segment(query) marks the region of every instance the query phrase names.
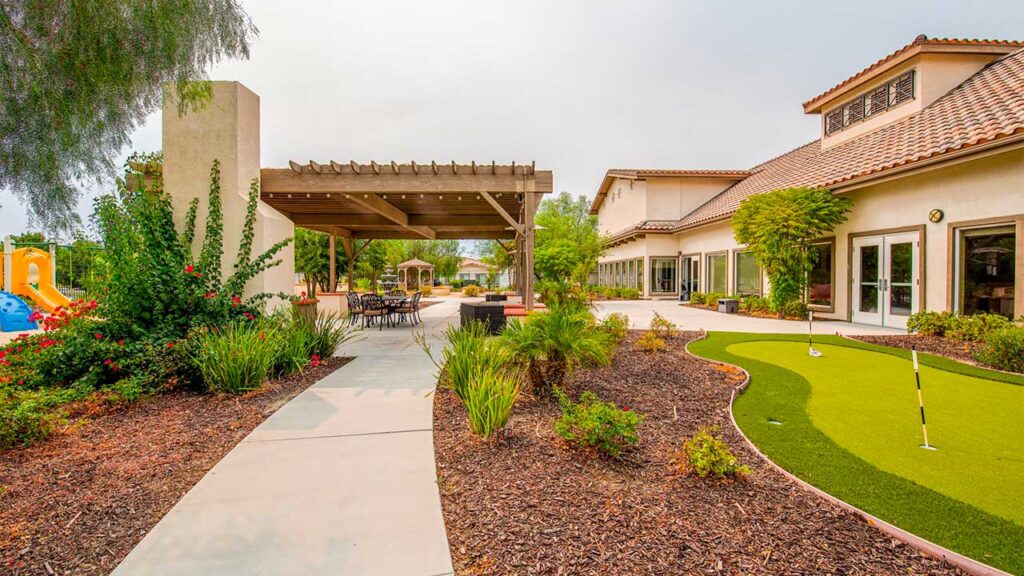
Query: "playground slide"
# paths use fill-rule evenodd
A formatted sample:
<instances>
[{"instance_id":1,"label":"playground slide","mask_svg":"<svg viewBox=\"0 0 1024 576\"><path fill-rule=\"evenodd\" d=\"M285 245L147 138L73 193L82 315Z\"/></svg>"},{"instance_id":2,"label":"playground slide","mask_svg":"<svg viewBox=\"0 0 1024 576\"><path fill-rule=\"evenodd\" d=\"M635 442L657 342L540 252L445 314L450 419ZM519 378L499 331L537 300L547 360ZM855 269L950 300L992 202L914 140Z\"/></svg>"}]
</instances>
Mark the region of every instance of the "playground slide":
<instances>
[{"instance_id":1,"label":"playground slide","mask_svg":"<svg viewBox=\"0 0 1024 576\"><path fill-rule=\"evenodd\" d=\"M51 313L59 306L67 306L71 301L61 293L53 286L49 284L40 284L38 290L27 284L23 284L17 291L29 297L39 306L47 312Z\"/></svg>"}]
</instances>

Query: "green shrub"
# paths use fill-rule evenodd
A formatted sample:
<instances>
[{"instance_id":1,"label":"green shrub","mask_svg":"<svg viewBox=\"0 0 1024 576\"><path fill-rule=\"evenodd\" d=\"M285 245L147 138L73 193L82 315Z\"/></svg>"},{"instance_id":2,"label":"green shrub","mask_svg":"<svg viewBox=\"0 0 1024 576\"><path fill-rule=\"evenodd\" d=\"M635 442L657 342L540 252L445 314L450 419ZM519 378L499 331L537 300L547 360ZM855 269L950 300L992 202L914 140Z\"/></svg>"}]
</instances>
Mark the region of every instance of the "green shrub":
<instances>
[{"instance_id":1,"label":"green shrub","mask_svg":"<svg viewBox=\"0 0 1024 576\"><path fill-rule=\"evenodd\" d=\"M470 284L465 286L462 290L463 295L467 297L476 297L480 295L480 288L474 284Z\"/></svg>"},{"instance_id":2,"label":"green shrub","mask_svg":"<svg viewBox=\"0 0 1024 576\"><path fill-rule=\"evenodd\" d=\"M567 441L582 447L595 449L608 456L618 458L624 448L637 444L639 440L637 428L645 417L625 407L620 409L613 402L603 402L590 391L583 392L578 403L574 402L558 388L553 391L559 402L562 414L554 423L555 432Z\"/></svg>"},{"instance_id":3,"label":"green shrub","mask_svg":"<svg viewBox=\"0 0 1024 576\"><path fill-rule=\"evenodd\" d=\"M669 339L675 336L677 332L677 326L665 318L657 312L654 312L654 316L651 321L650 326L650 331L655 334L658 338L665 339Z\"/></svg>"},{"instance_id":4,"label":"green shrub","mask_svg":"<svg viewBox=\"0 0 1024 576\"><path fill-rule=\"evenodd\" d=\"M614 313L607 316L600 324L600 328L611 336L617 341L621 340L626 337L629 327L629 319L627 315L623 313Z\"/></svg>"},{"instance_id":5,"label":"green shrub","mask_svg":"<svg viewBox=\"0 0 1024 576\"><path fill-rule=\"evenodd\" d=\"M714 309L717 309L718 305L718 301L721 299L726 298L725 294L718 292L708 292L705 297L705 305Z\"/></svg>"},{"instance_id":6,"label":"green shrub","mask_svg":"<svg viewBox=\"0 0 1024 576\"><path fill-rule=\"evenodd\" d=\"M440 363L434 359L424 333L417 334L416 340L439 369L441 386L449 388L466 407L471 431L480 436L489 437L505 428L521 389L522 373L518 366L510 365L509 351L495 339L489 338L486 326L479 322L473 322L465 326L449 326L444 333L445 345Z\"/></svg>"},{"instance_id":7,"label":"green shrub","mask_svg":"<svg viewBox=\"0 0 1024 576\"><path fill-rule=\"evenodd\" d=\"M451 287L452 291L458 291L462 289L463 285L463 281L460 279L455 279L451 281Z\"/></svg>"},{"instance_id":8,"label":"green shrub","mask_svg":"<svg viewBox=\"0 0 1024 576\"><path fill-rule=\"evenodd\" d=\"M236 322L217 328L200 330L196 332L189 347L190 356L200 372L207 387L215 392L236 394L259 388L271 374L278 359L281 337L278 327L268 322Z\"/></svg>"},{"instance_id":9,"label":"green shrub","mask_svg":"<svg viewBox=\"0 0 1024 576\"><path fill-rule=\"evenodd\" d=\"M665 347L665 343L663 339L659 338L657 334L652 330L645 333L637 342L637 346L646 351L652 353L661 351Z\"/></svg>"},{"instance_id":10,"label":"green shrub","mask_svg":"<svg viewBox=\"0 0 1024 576\"><path fill-rule=\"evenodd\" d=\"M540 294L540 300L548 306L571 306L581 308L589 308L591 304L589 292L580 285L576 285L564 280L544 280L537 283L537 289Z\"/></svg>"},{"instance_id":11,"label":"green shrub","mask_svg":"<svg viewBox=\"0 0 1024 576\"><path fill-rule=\"evenodd\" d=\"M681 472L698 476L702 478L713 476L717 478L732 477L742 478L750 474L750 467L738 463L736 458L724 441L720 436L717 428L704 426L694 436L684 441L682 451L677 454L677 464Z\"/></svg>"},{"instance_id":12,"label":"green shrub","mask_svg":"<svg viewBox=\"0 0 1024 576\"><path fill-rule=\"evenodd\" d=\"M640 291L634 288L622 288L621 291L621 297L625 299L635 300L640 298Z\"/></svg>"},{"instance_id":13,"label":"green shrub","mask_svg":"<svg viewBox=\"0 0 1024 576\"><path fill-rule=\"evenodd\" d=\"M61 404L71 400L68 390L23 390L0 383L0 449L29 444L40 440L49 435L56 425L63 421L63 417L55 408Z\"/></svg>"},{"instance_id":14,"label":"green shrub","mask_svg":"<svg viewBox=\"0 0 1024 576\"><path fill-rule=\"evenodd\" d=\"M808 318L809 309L804 301L796 300L791 300L785 304L782 310L782 315L784 318L799 319L803 320Z\"/></svg>"},{"instance_id":15,"label":"green shrub","mask_svg":"<svg viewBox=\"0 0 1024 576\"><path fill-rule=\"evenodd\" d=\"M946 332L950 329L956 317L951 312L931 312L923 311L911 314L908 318L907 323L908 332L932 336L945 336Z\"/></svg>"},{"instance_id":16,"label":"green shrub","mask_svg":"<svg viewBox=\"0 0 1024 576\"><path fill-rule=\"evenodd\" d=\"M985 341L975 352L975 357L978 361L998 369L1011 372L1024 373L1024 328L1016 327L1007 327L990 333L986 336Z\"/></svg>"},{"instance_id":17,"label":"green shrub","mask_svg":"<svg viewBox=\"0 0 1024 576\"><path fill-rule=\"evenodd\" d=\"M610 362L613 340L610 335L596 328L596 320L591 312L577 304L552 304L547 312L533 314L524 320L512 319L507 323L500 336L500 341L509 351L515 361L526 367L534 392L544 394L554 386L561 385L577 366L591 364L606 365Z\"/></svg>"},{"instance_id":18,"label":"green shrub","mask_svg":"<svg viewBox=\"0 0 1024 576\"><path fill-rule=\"evenodd\" d=\"M990 333L1012 326L1012 322L1004 316L993 314L978 314L974 315L956 315L946 333L947 337L957 341L979 342L984 341Z\"/></svg>"},{"instance_id":19,"label":"green shrub","mask_svg":"<svg viewBox=\"0 0 1024 576\"><path fill-rule=\"evenodd\" d=\"M690 303L693 305L703 306L706 305L707 299L707 295L702 292L692 292L690 295Z\"/></svg>"},{"instance_id":20,"label":"green shrub","mask_svg":"<svg viewBox=\"0 0 1024 576\"><path fill-rule=\"evenodd\" d=\"M740 308L748 312L755 313L766 313L770 312L771 308L770 302L768 298L755 295L751 295L743 298L740 302Z\"/></svg>"}]
</instances>

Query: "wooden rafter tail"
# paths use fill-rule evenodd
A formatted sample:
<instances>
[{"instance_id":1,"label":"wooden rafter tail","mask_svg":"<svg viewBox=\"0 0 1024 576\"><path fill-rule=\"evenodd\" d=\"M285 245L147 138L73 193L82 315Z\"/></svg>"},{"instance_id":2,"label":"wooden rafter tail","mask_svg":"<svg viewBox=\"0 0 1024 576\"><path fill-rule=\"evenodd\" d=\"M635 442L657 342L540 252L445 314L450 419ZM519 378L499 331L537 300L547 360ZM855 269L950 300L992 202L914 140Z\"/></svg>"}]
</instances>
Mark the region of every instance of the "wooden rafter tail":
<instances>
[{"instance_id":1,"label":"wooden rafter tail","mask_svg":"<svg viewBox=\"0 0 1024 576\"><path fill-rule=\"evenodd\" d=\"M419 175L419 167L416 163L415 161L411 161L411 165L413 172L415 175Z\"/></svg>"},{"instance_id":2,"label":"wooden rafter tail","mask_svg":"<svg viewBox=\"0 0 1024 576\"><path fill-rule=\"evenodd\" d=\"M312 160L310 160L308 164L312 171L318 174L322 173L323 169L322 165Z\"/></svg>"},{"instance_id":3,"label":"wooden rafter tail","mask_svg":"<svg viewBox=\"0 0 1024 576\"><path fill-rule=\"evenodd\" d=\"M456 175L458 174L458 166L454 160L451 163L453 174Z\"/></svg>"},{"instance_id":4,"label":"wooden rafter tail","mask_svg":"<svg viewBox=\"0 0 1024 576\"><path fill-rule=\"evenodd\" d=\"M531 161L530 174L533 175L535 174L536 170L536 161L534 160L535 161Z\"/></svg>"},{"instance_id":5,"label":"wooden rafter tail","mask_svg":"<svg viewBox=\"0 0 1024 576\"><path fill-rule=\"evenodd\" d=\"M477 166L475 161L471 161L471 170L473 175L477 175Z\"/></svg>"},{"instance_id":6,"label":"wooden rafter tail","mask_svg":"<svg viewBox=\"0 0 1024 576\"><path fill-rule=\"evenodd\" d=\"M302 165L298 164L298 163L291 160L289 160L289 166L292 171L296 173L300 174L303 172L302 167Z\"/></svg>"},{"instance_id":7,"label":"wooden rafter tail","mask_svg":"<svg viewBox=\"0 0 1024 576\"><path fill-rule=\"evenodd\" d=\"M390 163L390 165L394 174L398 175L400 172L399 166L393 159Z\"/></svg>"},{"instance_id":8,"label":"wooden rafter tail","mask_svg":"<svg viewBox=\"0 0 1024 576\"><path fill-rule=\"evenodd\" d=\"M359 175L361 171L360 169L360 165L353 160L352 159L349 163L349 164L355 174Z\"/></svg>"},{"instance_id":9,"label":"wooden rafter tail","mask_svg":"<svg viewBox=\"0 0 1024 576\"><path fill-rule=\"evenodd\" d=\"M513 176L515 175L516 165L515 161L512 161L511 166L511 172Z\"/></svg>"},{"instance_id":10,"label":"wooden rafter tail","mask_svg":"<svg viewBox=\"0 0 1024 576\"><path fill-rule=\"evenodd\" d=\"M335 161L331 160L330 162L330 166L332 171L337 174L342 174L343 172L343 166Z\"/></svg>"},{"instance_id":11,"label":"wooden rafter tail","mask_svg":"<svg viewBox=\"0 0 1024 576\"><path fill-rule=\"evenodd\" d=\"M491 167L492 175L496 175L496 161L492 160Z\"/></svg>"},{"instance_id":12,"label":"wooden rafter tail","mask_svg":"<svg viewBox=\"0 0 1024 576\"><path fill-rule=\"evenodd\" d=\"M434 174L434 175L438 175L439 174L438 167L436 161L431 160L431 167Z\"/></svg>"},{"instance_id":13,"label":"wooden rafter tail","mask_svg":"<svg viewBox=\"0 0 1024 576\"><path fill-rule=\"evenodd\" d=\"M380 173L380 166L374 161L372 159L370 163L371 169L374 173L374 174L379 175Z\"/></svg>"}]
</instances>

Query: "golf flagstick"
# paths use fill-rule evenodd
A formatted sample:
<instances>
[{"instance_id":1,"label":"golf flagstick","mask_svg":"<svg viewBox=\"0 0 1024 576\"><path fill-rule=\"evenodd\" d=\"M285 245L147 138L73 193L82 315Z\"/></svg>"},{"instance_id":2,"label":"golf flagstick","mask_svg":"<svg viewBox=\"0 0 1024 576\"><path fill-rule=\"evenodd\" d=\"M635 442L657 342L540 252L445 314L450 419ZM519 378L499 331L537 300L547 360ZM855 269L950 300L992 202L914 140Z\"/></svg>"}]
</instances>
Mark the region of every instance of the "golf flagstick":
<instances>
[{"instance_id":1,"label":"golf flagstick","mask_svg":"<svg viewBox=\"0 0 1024 576\"><path fill-rule=\"evenodd\" d=\"M813 330L813 310L809 312L808 336L809 346L809 356L814 357L820 357L824 354L814 349L813 344L812 336Z\"/></svg>"},{"instance_id":2,"label":"golf flagstick","mask_svg":"<svg viewBox=\"0 0 1024 576\"><path fill-rule=\"evenodd\" d=\"M922 427L924 439L924 444L922 448L930 450L935 450L935 448L929 445L925 417L919 372L919 366L916 349L916 346L912 346L912 358L915 375Z\"/></svg>"}]
</instances>

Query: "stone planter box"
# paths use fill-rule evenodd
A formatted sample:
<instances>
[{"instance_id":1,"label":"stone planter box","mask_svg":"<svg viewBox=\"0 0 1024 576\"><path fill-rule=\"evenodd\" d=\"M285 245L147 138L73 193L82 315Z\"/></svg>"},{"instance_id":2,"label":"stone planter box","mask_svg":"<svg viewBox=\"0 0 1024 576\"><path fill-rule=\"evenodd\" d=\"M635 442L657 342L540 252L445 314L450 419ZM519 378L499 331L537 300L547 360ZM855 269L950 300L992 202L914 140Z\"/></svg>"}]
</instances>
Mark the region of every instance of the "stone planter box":
<instances>
[{"instance_id":1,"label":"stone planter box","mask_svg":"<svg viewBox=\"0 0 1024 576\"><path fill-rule=\"evenodd\" d=\"M728 314L734 314L738 313L739 300L735 299L718 299L718 312Z\"/></svg>"},{"instance_id":2,"label":"stone planter box","mask_svg":"<svg viewBox=\"0 0 1024 576\"><path fill-rule=\"evenodd\" d=\"M466 326L471 322L478 321L486 323L490 334L494 335L499 333L505 325L504 304L500 302L470 302L460 304L460 309L461 325Z\"/></svg>"},{"instance_id":3,"label":"stone planter box","mask_svg":"<svg viewBox=\"0 0 1024 576\"><path fill-rule=\"evenodd\" d=\"M318 300L313 299L300 303L293 303L293 309L297 316L315 323L317 316L317 308Z\"/></svg>"}]
</instances>

